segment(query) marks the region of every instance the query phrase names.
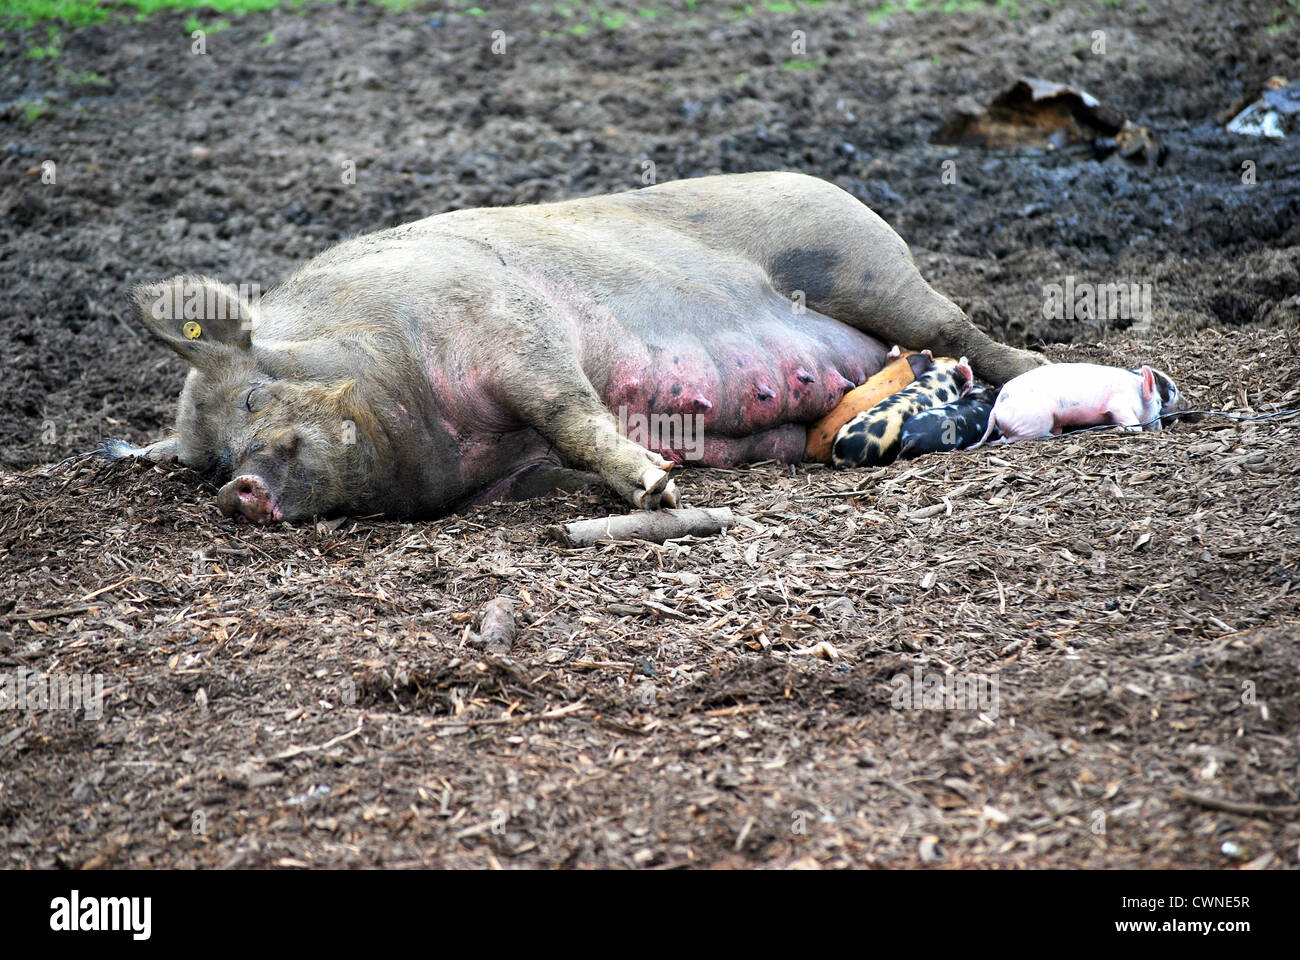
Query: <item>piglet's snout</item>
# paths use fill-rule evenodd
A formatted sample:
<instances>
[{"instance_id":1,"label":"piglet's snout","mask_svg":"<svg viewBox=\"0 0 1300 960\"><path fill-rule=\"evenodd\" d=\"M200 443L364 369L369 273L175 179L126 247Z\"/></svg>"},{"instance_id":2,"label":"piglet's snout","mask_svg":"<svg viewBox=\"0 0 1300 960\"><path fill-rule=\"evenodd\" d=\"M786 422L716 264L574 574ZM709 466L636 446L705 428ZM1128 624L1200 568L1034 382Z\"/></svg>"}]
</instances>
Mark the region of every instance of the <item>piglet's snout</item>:
<instances>
[{"instance_id":1,"label":"piglet's snout","mask_svg":"<svg viewBox=\"0 0 1300 960\"><path fill-rule=\"evenodd\" d=\"M280 513L264 481L258 475L246 474L234 478L222 487L218 494L217 501L220 508L228 516L240 515L253 522L267 522L280 519Z\"/></svg>"}]
</instances>

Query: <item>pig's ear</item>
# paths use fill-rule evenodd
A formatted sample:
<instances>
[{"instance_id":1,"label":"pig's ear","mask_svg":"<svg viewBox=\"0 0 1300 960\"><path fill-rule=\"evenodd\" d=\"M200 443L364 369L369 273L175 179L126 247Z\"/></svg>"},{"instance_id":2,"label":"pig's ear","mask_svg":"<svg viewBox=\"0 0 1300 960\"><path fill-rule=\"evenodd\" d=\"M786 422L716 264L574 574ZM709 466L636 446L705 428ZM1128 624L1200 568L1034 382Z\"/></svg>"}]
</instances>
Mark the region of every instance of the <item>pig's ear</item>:
<instances>
[{"instance_id":1,"label":"pig's ear","mask_svg":"<svg viewBox=\"0 0 1300 960\"><path fill-rule=\"evenodd\" d=\"M963 376L965 381L960 393L961 396L965 396L972 388L975 384L975 379L974 374L967 357L963 356L959 359L957 368Z\"/></svg>"},{"instance_id":2,"label":"pig's ear","mask_svg":"<svg viewBox=\"0 0 1300 960\"><path fill-rule=\"evenodd\" d=\"M934 365L932 357L928 351L923 351L925 352L909 354L906 359L912 371L913 378L917 379L925 373L932 369Z\"/></svg>"},{"instance_id":3,"label":"pig's ear","mask_svg":"<svg viewBox=\"0 0 1300 960\"><path fill-rule=\"evenodd\" d=\"M1144 404L1150 402L1155 393L1156 387L1153 371L1149 366L1143 365L1138 372L1141 378L1141 393Z\"/></svg>"},{"instance_id":4,"label":"pig's ear","mask_svg":"<svg viewBox=\"0 0 1300 960\"><path fill-rule=\"evenodd\" d=\"M902 347L896 343L888 352L886 358L888 360L896 359L902 355Z\"/></svg>"},{"instance_id":5,"label":"pig's ear","mask_svg":"<svg viewBox=\"0 0 1300 960\"><path fill-rule=\"evenodd\" d=\"M181 276L162 283L139 286L132 293L140 321L193 366L207 366L232 350L248 350L251 344L251 335L259 319L258 309L231 286L206 277Z\"/></svg>"}]
</instances>

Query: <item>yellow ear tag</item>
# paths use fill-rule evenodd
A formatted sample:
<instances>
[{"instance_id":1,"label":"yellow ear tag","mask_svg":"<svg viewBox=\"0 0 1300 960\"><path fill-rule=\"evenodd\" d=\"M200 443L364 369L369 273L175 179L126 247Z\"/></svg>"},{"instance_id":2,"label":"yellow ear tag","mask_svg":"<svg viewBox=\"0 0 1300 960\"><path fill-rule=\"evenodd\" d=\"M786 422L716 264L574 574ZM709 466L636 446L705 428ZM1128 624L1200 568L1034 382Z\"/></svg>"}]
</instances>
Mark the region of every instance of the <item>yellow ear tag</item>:
<instances>
[{"instance_id":1,"label":"yellow ear tag","mask_svg":"<svg viewBox=\"0 0 1300 960\"><path fill-rule=\"evenodd\" d=\"M192 340L197 338L201 335L202 329L199 323L191 321L185 323L182 328L182 332L186 338Z\"/></svg>"}]
</instances>

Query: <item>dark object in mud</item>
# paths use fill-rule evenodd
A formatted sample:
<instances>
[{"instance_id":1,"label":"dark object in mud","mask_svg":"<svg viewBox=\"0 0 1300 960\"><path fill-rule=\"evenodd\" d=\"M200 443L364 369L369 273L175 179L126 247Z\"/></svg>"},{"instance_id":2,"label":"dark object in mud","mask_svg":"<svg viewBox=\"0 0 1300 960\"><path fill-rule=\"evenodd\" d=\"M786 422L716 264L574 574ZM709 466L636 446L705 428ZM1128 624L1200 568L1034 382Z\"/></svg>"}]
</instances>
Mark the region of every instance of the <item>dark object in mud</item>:
<instances>
[{"instance_id":1,"label":"dark object in mud","mask_svg":"<svg viewBox=\"0 0 1300 960\"><path fill-rule=\"evenodd\" d=\"M985 109L971 103L959 104L957 112L931 137L933 143L960 146L1062 148L1075 144L1089 144L1100 159L1117 152L1127 160L1137 163L1164 163L1169 150L1150 128L1131 123L1121 112L1102 103L1082 89L1037 79L1021 77L1011 88L999 95Z\"/></svg>"},{"instance_id":2,"label":"dark object in mud","mask_svg":"<svg viewBox=\"0 0 1300 960\"><path fill-rule=\"evenodd\" d=\"M668 509L656 511L642 511L551 526L546 531L548 536L567 545L577 547L591 546L600 541L637 539L660 543L666 540L690 535L709 536L726 530L735 522L730 508L710 508Z\"/></svg>"},{"instance_id":3,"label":"dark object in mud","mask_svg":"<svg viewBox=\"0 0 1300 960\"><path fill-rule=\"evenodd\" d=\"M908 418L903 424L900 437L899 459L910 459L924 454L963 449L979 441L985 432L998 391L993 387L978 385L958 401L923 411Z\"/></svg>"}]
</instances>

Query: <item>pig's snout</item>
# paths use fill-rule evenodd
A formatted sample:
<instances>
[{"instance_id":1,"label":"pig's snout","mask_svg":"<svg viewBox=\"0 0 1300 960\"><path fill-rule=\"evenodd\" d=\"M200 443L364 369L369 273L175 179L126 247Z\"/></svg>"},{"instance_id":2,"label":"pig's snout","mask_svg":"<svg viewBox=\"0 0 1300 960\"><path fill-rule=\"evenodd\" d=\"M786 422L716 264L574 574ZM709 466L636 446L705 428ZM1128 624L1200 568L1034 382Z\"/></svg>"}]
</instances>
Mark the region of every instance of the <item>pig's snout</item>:
<instances>
[{"instance_id":1,"label":"pig's snout","mask_svg":"<svg viewBox=\"0 0 1300 960\"><path fill-rule=\"evenodd\" d=\"M239 515L250 521L262 523L281 520L282 516L273 496L268 490L264 481L258 475L246 474L234 478L222 487L217 496L218 505L227 516Z\"/></svg>"}]
</instances>

